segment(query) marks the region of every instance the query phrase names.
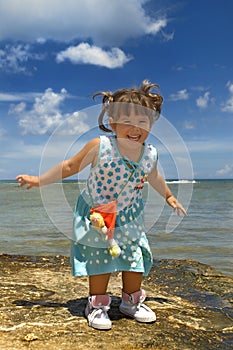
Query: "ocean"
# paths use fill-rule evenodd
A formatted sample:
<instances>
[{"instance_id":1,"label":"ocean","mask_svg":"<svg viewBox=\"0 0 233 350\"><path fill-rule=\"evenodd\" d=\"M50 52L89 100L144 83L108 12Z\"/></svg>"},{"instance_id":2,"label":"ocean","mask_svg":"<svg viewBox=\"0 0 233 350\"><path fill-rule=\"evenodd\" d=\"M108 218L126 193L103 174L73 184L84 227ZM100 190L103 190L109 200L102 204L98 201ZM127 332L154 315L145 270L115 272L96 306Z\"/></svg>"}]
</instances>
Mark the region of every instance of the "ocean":
<instances>
[{"instance_id":1,"label":"ocean","mask_svg":"<svg viewBox=\"0 0 233 350\"><path fill-rule=\"evenodd\" d=\"M213 266L219 271L232 276L233 274L233 180L214 180L174 181L167 181L173 192L187 209L188 215L185 217L174 214L171 208L167 206L157 193L146 185L144 190L145 210L145 220L148 232L148 236L155 259L189 259ZM15 181L0 181L0 254L39 255L69 255L70 247L70 240L72 233L72 214L77 197L84 185L83 181L66 181L62 183L43 187L43 190L34 188L29 191L23 188L19 188Z\"/></svg>"}]
</instances>

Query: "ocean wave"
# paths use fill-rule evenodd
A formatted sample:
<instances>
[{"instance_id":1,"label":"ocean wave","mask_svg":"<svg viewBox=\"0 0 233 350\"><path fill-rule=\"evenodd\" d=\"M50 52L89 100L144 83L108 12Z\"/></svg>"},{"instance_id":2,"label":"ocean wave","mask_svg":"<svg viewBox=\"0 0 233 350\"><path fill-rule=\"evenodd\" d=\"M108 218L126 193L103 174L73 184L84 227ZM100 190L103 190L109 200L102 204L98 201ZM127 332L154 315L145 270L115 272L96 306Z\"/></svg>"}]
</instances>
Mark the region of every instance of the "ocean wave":
<instances>
[{"instance_id":1,"label":"ocean wave","mask_svg":"<svg viewBox=\"0 0 233 350\"><path fill-rule=\"evenodd\" d=\"M198 182L195 180L166 180L166 183L171 184L193 184Z\"/></svg>"}]
</instances>

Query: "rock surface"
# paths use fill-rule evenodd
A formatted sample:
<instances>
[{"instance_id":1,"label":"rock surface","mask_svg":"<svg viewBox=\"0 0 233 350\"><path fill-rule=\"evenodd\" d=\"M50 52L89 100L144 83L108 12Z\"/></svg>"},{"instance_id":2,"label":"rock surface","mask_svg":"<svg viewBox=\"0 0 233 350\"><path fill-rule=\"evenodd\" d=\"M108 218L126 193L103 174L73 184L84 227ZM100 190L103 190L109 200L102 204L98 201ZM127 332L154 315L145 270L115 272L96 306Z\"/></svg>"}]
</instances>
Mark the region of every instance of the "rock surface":
<instances>
[{"instance_id":1,"label":"rock surface","mask_svg":"<svg viewBox=\"0 0 233 350\"><path fill-rule=\"evenodd\" d=\"M122 315L118 309L120 303L121 285L121 275L112 275L109 286L109 292L112 296L112 305L109 315L113 322L113 328L109 331L98 331L88 327L84 314L84 310L88 291L88 281L87 277L75 278L70 275L70 267L68 257L59 256L55 257L37 257L0 255L0 291L1 299L0 312L1 316L0 331L0 350L11 350L36 349L40 350L101 349L118 349L127 350L154 349L158 350L191 349L198 350L233 349L233 311L232 306L233 288L233 279L229 276L224 275L209 266L192 261L166 260L155 261L149 276L144 279L143 286L147 292L146 304L156 311L157 321L152 324L141 324Z\"/></svg>"}]
</instances>

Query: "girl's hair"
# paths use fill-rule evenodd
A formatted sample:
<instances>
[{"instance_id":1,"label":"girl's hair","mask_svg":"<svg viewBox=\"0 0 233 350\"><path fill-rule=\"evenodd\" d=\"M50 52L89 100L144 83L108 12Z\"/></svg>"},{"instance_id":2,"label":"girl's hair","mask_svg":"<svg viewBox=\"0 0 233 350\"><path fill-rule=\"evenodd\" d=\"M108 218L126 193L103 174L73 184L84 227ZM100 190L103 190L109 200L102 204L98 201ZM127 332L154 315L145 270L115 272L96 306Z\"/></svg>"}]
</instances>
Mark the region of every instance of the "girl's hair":
<instances>
[{"instance_id":1,"label":"girl's hair","mask_svg":"<svg viewBox=\"0 0 233 350\"><path fill-rule=\"evenodd\" d=\"M116 122L122 112L126 115L129 115L133 103L134 110L136 114L148 115L151 125L159 118L163 101L163 97L157 93L150 92L154 88L158 89L160 87L156 84L151 84L148 80L144 80L139 88L125 89L120 89L114 92L115 93L109 92L101 91L94 94L93 99L97 96L102 95L102 110L99 116L98 120L99 128L106 132L113 132L110 128L105 125L103 120L105 114L113 119Z\"/></svg>"}]
</instances>

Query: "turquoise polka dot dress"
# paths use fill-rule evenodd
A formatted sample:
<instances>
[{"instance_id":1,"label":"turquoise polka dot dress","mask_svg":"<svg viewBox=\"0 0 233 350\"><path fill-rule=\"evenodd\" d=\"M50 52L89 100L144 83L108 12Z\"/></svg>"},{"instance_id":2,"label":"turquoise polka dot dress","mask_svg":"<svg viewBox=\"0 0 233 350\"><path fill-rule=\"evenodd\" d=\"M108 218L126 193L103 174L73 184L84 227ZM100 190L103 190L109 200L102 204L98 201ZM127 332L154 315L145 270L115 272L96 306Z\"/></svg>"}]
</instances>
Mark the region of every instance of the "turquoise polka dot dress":
<instances>
[{"instance_id":1,"label":"turquoise polka dot dress","mask_svg":"<svg viewBox=\"0 0 233 350\"><path fill-rule=\"evenodd\" d=\"M151 145L145 144L141 158L138 163L132 162L122 157L119 152L115 137L100 136L100 150L97 165L91 169L88 181L90 193L87 187L83 190L78 199L75 210L73 228L73 236L71 251L71 256L72 272L74 276L86 276L123 271L143 272L144 276L148 274L153 263L153 259L145 231L143 210L142 191L140 184L142 184L142 179L149 174L156 165L157 161L157 152L155 147ZM121 249L120 257L114 258L109 254L109 243L91 224L89 219L90 215L90 209L94 204L102 204L117 199L117 216L114 237Z\"/></svg>"}]
</instances>

